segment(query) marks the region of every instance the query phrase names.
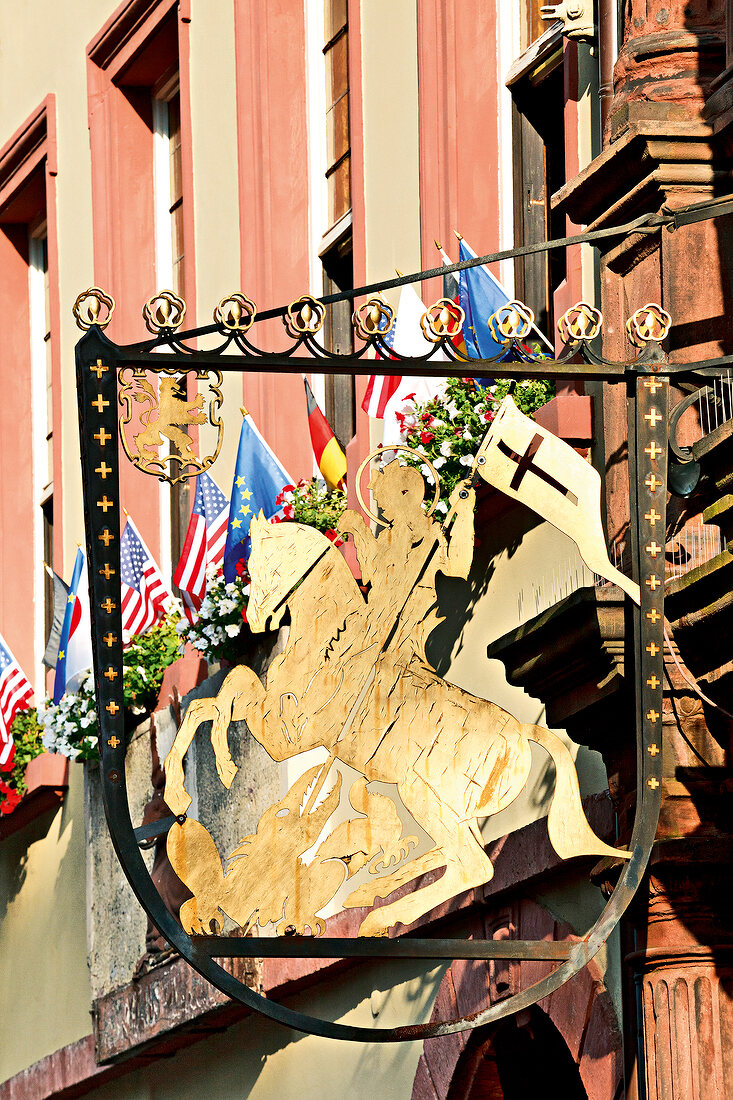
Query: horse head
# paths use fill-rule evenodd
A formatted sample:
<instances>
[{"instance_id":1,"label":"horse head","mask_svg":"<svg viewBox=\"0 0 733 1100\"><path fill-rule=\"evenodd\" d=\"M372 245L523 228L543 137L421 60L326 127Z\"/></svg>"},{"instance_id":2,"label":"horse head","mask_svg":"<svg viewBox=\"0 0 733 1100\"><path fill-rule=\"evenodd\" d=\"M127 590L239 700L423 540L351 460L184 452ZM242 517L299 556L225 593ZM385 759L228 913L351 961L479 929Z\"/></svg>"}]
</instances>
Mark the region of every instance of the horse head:
<instances>
[{"instance_id":1,"label":"horse head","mask_svg":"<svg viewBox=\"0 0 733 1100\"><path fill-rule=\"evenodd\" d=\"M247 622L254 632L263 632L269 619L272 630L279 626L291 593L318 561L330 551L337 552L330 540L314 528L295 522L270 524L261 513L252 520L250 529L251 551L248 565L250 576L250 591L247 609Z\"/></svg>"}]
</instances>

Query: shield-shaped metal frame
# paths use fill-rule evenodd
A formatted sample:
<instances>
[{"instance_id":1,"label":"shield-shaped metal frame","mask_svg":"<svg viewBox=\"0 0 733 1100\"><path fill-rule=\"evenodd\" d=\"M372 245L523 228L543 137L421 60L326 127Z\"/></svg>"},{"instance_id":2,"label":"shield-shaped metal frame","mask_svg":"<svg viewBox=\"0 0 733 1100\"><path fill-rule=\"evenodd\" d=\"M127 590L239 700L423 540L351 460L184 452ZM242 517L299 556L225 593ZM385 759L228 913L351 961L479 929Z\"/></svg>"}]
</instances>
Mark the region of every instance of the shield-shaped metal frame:
<instances>
[{"instance_id":1,"label":"shield-shaped metal frame","mask_svg":"<svg viewBox=\"0 0 733 1100\"><path fill-rule=\"evenodd\" d=\"M264 353L219 317L215 325L181 334L165 329L152 341L123 347L112 343L97 324L91 324L76 346L76 361L86 530L103 799L113 843L132 888L155 926L193 967L234 1000L289 1027L330 1038L374 1043L431 1038L488 1024L534 1004L561 986L595 955L623 915L642 880L655 836L661 801L661 728L664 635L664 565L648 549L665 529L670 376L714 376L725 369L712 360L702 364L670 364L655 339L645 339L638 359L612 364L596 354L587 339L571 341L564 355L553 360L533 359L516 339L507 340L507 356L468 363L454 351L449 330L437 336L450 361L399 357L388 359L384 347L379 369L386 374L440 375L602 380L626 386L629 403L629 482L635 574L641 588L641 607L633 610L636 696L637 802L629 858L600 916L584 937L568 942L420 938L407 933L393 938L230 937L188 935L165 908L141 855L138 844L166 831L176 818L137 829L131 820L126 790L120 594L120 526L118 420L118 374L125 367L149 371L183 371L291 372L305 361L292 354L310 354L309 367L320 373L372 374L375 363L365 353L380 346L380 335L356 330L367 342L348 356L329 353L317 344L309 325L287 329L296 342L283 353ZM236 957L468 959L546 960L557 965L551 973L528 988L477 1013L458 1019L385 1029L349 1026L312 1017L267 999L237 980L218 960ZM188 342L216 332L224 341L215 351L202 351Z\"/></svg>"}]
</instances>

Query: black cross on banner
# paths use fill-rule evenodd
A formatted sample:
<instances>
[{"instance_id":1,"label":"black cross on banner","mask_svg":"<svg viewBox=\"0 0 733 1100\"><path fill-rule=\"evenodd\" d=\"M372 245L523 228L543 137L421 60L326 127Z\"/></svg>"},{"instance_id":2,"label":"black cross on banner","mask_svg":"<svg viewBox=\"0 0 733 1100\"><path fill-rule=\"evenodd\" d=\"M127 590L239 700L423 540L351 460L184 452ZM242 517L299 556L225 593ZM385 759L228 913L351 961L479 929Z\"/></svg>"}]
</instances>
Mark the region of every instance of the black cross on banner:
<instances>
[{"instance_id":1,"label":"black cross on banner","mask_svg":"<svg viewBox=\"0 0 733 1100\"><path fill-rule=\"evenodd\" d=\"M569 499L572 504L577 506L578 502L577 496L559 482L551 475L533 463L533 459L543 441L543 436L536 432L523 455L520 455L509 447L503 440L499 440L497 446L502 453L513 461L517 463L517 468L511 480L510 487L513 491L518 491L526 473L531 472L553 488Z\"/></svg>"}]
</instances>

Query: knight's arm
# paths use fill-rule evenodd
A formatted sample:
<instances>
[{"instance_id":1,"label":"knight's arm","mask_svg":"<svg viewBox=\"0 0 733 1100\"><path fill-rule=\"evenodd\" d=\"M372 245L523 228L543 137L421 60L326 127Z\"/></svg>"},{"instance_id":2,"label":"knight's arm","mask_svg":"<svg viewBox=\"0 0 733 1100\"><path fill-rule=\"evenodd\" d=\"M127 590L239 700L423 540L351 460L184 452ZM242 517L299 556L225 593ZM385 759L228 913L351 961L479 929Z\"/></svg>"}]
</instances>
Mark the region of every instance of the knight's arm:
<instances>
[{"instance_id":1,"label":"knight's arm","mask_svg":"<svg viewBox=\"0 0 733 1100\"><path fill-rule=\"evenodd\" d=\"M346 509L340 518L337 527L338 531L342 534L350 534L353 539L356 553L362 572L362 579L366 584L373 579L373 565L376 546L376 539L360 514L356 510Z\"/></svg>"},{"instance_id":2,"label":"knight's arm","mask_svg":"<svg viewBox=\"0 0 733 1100\"><path fill-rule=\"evenodd\" d=\"M455 508L455 517L451 526L448 547L445 555L447 566L443 571L450 576L467 577L473 559L474 543L474 526L475 490L462 482L454 491L449 502L451 509Z\"/></svg>"}]
</instances>

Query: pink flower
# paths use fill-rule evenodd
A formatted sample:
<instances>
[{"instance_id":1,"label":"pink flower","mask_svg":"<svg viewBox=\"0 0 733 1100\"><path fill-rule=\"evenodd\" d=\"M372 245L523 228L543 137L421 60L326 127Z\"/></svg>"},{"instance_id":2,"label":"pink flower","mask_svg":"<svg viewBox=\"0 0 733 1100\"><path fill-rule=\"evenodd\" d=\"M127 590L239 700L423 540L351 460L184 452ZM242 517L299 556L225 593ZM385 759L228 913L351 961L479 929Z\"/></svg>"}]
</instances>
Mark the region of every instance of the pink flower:
<instances>
[{"instance_id":1,"label":"pink flower","mask_svg":"<svg viewBox=\"0 0 733 1100\"><path fill-rule=\"evenodd\" d=\"M434 437L434 433L426 431L420 431L420 439L423 445L426 445L430 443Z\"/></svg>"}]
</instances>

